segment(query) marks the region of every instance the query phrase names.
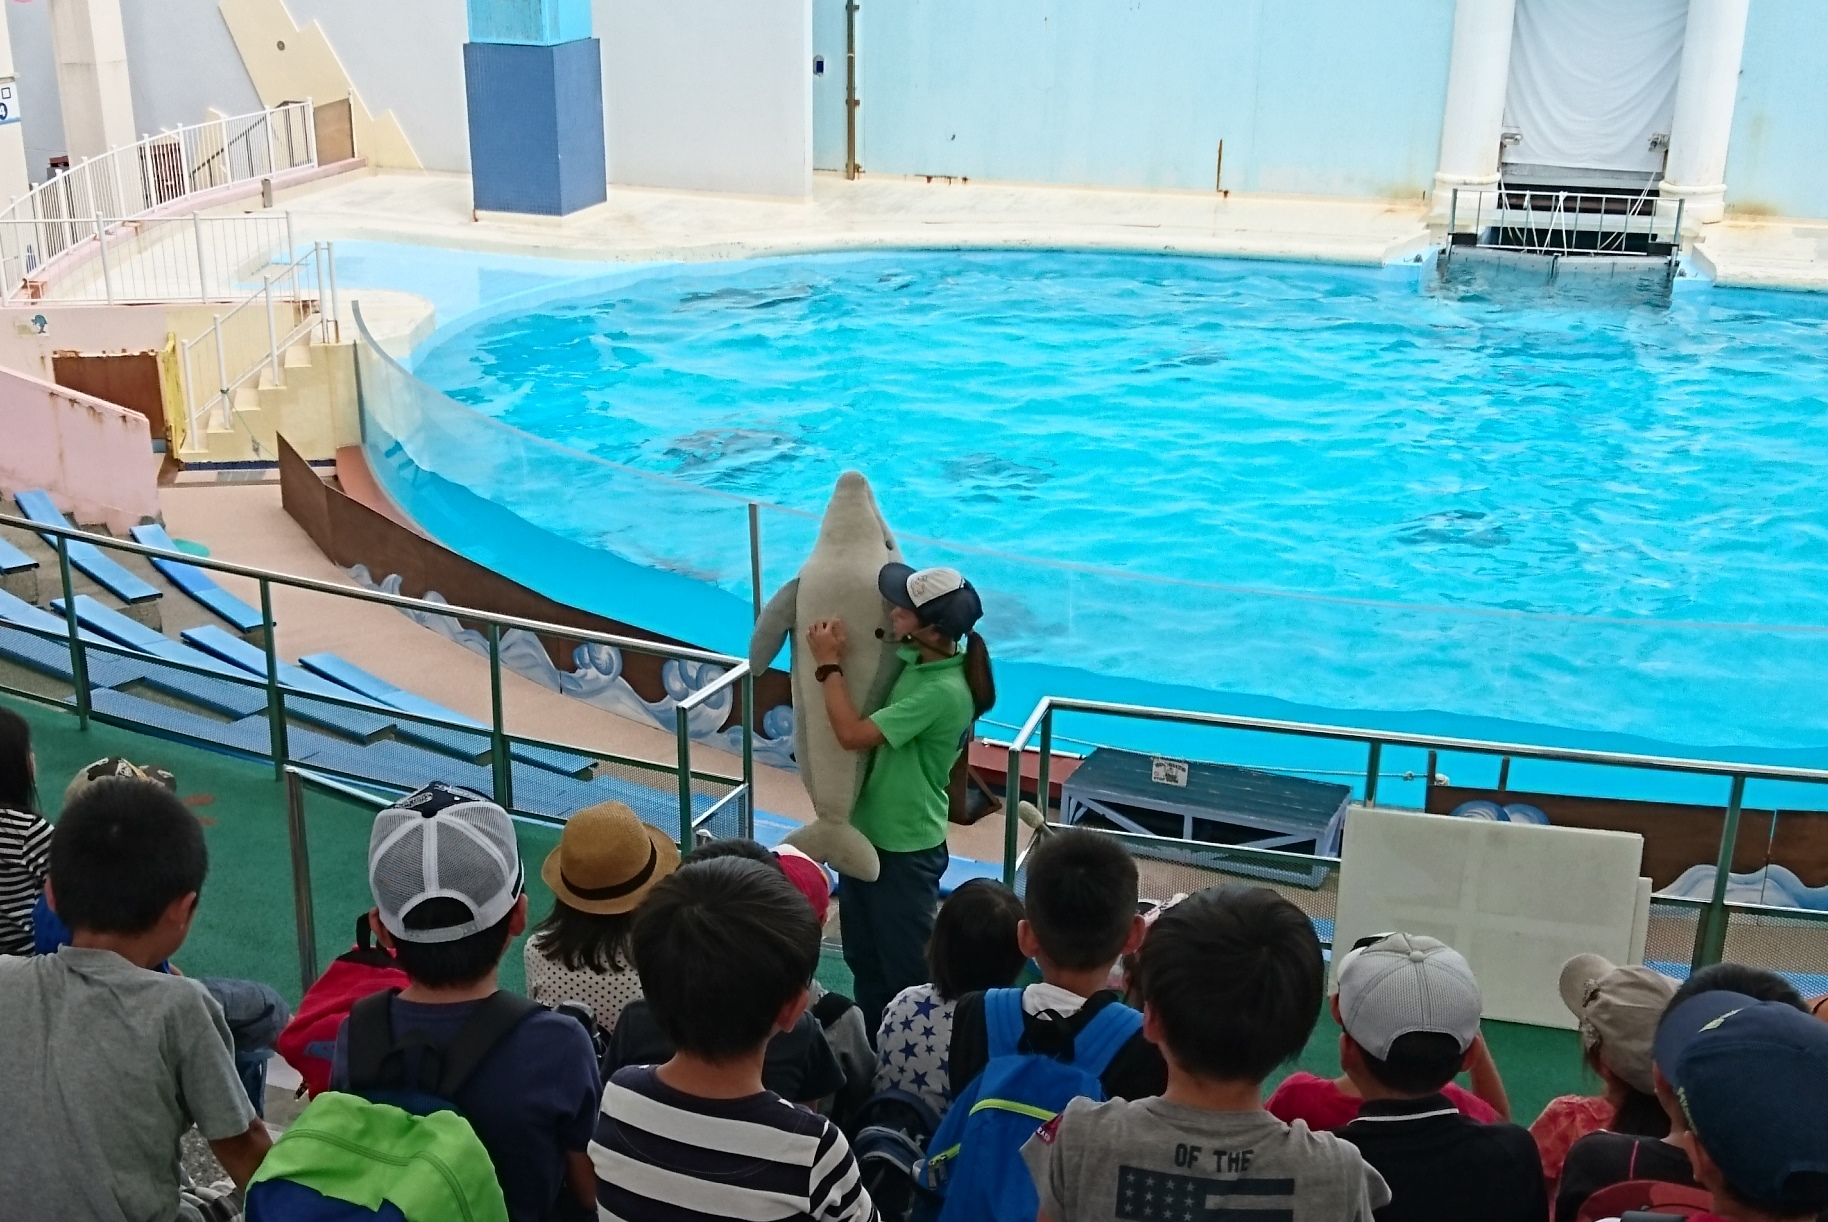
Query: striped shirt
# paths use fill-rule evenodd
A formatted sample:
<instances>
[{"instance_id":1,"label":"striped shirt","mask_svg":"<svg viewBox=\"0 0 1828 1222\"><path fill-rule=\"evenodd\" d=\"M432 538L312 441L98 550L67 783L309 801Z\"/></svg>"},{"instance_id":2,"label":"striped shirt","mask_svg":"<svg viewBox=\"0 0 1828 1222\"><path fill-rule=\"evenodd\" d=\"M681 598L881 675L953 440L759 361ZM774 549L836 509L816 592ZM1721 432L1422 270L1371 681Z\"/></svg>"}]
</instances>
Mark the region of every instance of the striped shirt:
<instances>
[{"instance_id":1,"label":"striped shirt","mask_svg":"<svg viewBox=\"0 0 1828 1222\"><path fill-rule=\"evenodd\" d=\"M605 1088L596 1137L588 1150L596 1172L599 1222L711 1222L740 1219L749 1222L875 1222L877 1215L845 1138L827 1118L793 1105L770 1091L730 1100L705 1099L675 1091L659 1080L653 1066L629 1066L617 1072Z\"/></svg>"},{"instance_id":2,"label":"striped shirt","mask_svg":"<svg viewBox=\"0 0 1828 1222\"><path fill-rule=\"evenodd\" d=\"M32 911L38 895L42 891L47 870L53 826L35 813L0 807L0 954L30 954L33 948Z\"/></svg>"}]
</instances>

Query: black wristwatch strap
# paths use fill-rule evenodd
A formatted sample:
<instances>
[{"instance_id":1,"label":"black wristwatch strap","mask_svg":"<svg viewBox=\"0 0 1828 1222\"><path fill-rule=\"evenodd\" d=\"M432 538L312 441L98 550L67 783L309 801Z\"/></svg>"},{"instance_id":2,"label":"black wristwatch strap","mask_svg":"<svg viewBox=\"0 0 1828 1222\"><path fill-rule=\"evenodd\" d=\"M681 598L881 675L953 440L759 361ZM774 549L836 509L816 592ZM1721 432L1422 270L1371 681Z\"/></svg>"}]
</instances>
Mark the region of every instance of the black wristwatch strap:
<instances>
[{"instance_id":1,"label":"black wristwatch strap","mask_svg":"<svg viewBox=\"0 0 1828 1222\"><path fill-rule=\"evenodd\" d=\"M832 674L843 675L842 665L837 664L826 664L815 668L815 680L821 684Z\"/></svg>"}]
</instances>

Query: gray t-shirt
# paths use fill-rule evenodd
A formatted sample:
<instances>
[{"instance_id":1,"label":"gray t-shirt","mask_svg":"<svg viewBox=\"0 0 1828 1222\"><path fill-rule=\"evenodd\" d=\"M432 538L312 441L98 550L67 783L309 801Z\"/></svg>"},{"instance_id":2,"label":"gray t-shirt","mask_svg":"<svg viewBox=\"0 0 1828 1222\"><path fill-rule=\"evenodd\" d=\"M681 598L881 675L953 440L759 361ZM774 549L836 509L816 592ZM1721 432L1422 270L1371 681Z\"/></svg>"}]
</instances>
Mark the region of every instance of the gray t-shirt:
<instances>
[{"instance_id":1,"label":"gray t-shirt","mask_svg":"<svg viewBox=\"0 0 1828 1222\"><path fill-rule=\"evenodd\" d=\"M1160 1098L1096 1103L1080 1097L1025 1144L1022 1152L1038 1190L1041 1211L1054 1222L1198 1222L1232 1215L1281 1222L1371 1222L1373 1211L1391 1200L1385 1182L1352 1145L1328 1133L1313 1133L1303 1122L1287 1125L1266 1111L1216 1112L1170 1103Z\"/></svg>"},{"instance_id":2,"label":"gray t-shirt","mask_svg":"<svg viewBox=\"0 0 1828 1222\"><path fill-rule=\"evenodd\" d=\"M54 956L0 957L0 1198L0 1212L11 1222L168 1222L178 1214L179 1138L193 1122L209 1141L238 1136L247 1130L255 1115L234 1066L230 1033L220 1008L198 981L138 968L113 952L64 946Z\"/></svg>"}]
</instances>

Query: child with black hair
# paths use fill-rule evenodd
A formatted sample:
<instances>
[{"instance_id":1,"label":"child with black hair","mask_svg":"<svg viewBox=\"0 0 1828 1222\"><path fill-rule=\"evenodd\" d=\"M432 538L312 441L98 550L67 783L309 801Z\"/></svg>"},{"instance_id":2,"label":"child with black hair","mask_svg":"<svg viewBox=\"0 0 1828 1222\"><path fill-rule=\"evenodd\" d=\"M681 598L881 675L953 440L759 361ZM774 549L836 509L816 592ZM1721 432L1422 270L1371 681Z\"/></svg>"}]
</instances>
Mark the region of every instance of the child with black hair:
<instances>
[{"instance_id":1,"label":"child with black hair","mask_svg":"<svg viewBox=\"0 0 1828 1222\"><path fill-rule=\"evenodd\" d=\"M819 1219L823 1222L873 1222L876 1214L844 1136L829 1119L797 1106L763 1087L763 1065L770 1039L797 1024L809 1004L808 986L819 961L820 931L809 904L779 871L752 861L723 859L687 864L653 890L636 919L631 944L647 1003L674 1051L664 1064L622 1067L605 1087L592 1154L600 1216L628 1221L705 1222L716 1219Z\"/></svg>"},{"instance_id":2,"label":"child with black hair","mask_svg":"<svg viewBox=\"0 0 1828 1222\"><path fill-rule=\"evenodd\" d=\"M447 1051L487 1003L499 1007L497 969L511 939L525 930L527 902L515 828L504 810L478 793L435 782L376 815L369 850L369 880L376 904L369 917L375 934L410 980L409 987L391 994L386 1022L396 1049L414 1043L410 1052L354 1045L351 1038L363 1001L338 1031L331 1072L332 1089L359 1092L392 1085L392 1079L367 1079L371 1067L398 1068L401 1083L419 1083L422 1057ZM594 1213L594 1180L587 1151L595 1120L600 1079L590 1035L575 1019L514 998L525 1011L490 1048L451 1099L490 1155L512 1222L592 1217Z\"/></svg>"},{"instance_id":3,"label":"child with black hair","mask_svg":"<svg viewBox=\"0 0 1828 1222\"><path fill-rule=\"evenodd\" d=\"M1318 1019L1325 977L1320 947L1306 914L1268 888L1231 885L1199 892L1168 910L1152 925L1138 957L1138 985L1144 1004L1144 1032L1165 1057L1168 1084L1160 1097L1098 1103L1078 1099L1034 1136L1022 1150L1040 1196L1042 1222L1106 1222L1116 1219L1240 1216L1287 1219L1291 1222L1366 1222L1390 1199L1383 1181L1347 1141L1278 1120L1261 1107L1261 1084L1269 1072L1301 1051Z\"/></svg>"},{"instance_id":4,"label":"child with black hair","mask_svg":"<svg viewBox=\"0 0 1828 1222\"><path fill-rule=\"evenodd\" d=\"M885 1011L877 1035L877 1062L874 1090L902 1089L923 1100L940 1117L952 1103L946 1071L952 1036L954 1008L963 995L1011 985L1027 961L1018 943L1018 927L1024 916L1024 903L1010 888L989 879L972 879L958 886L941 906L926 949L931 983L912 986L897 994Z\"/></svg>"},{"instance_id":5,"label":"child with black hair","mask_svg":"<svg viewBox=\"0 0 1828 1222\"><path fill-rule=\"evenodd\" d=\"M140 1222L174 1217L180 1202L179 1139L194 1124L237 1186L244 1187L272 1144L237 1075L229 1029L219 1006L197 980L152 970L176 953L190 930L209 863L200 825L177 797L160 785L141 780L108 780L90 787L65 809L51 846L48 886L57 909L71 929L71 942L52 955L0 960L0 1152L5 1215L20 1222L102 1217Z\"/></svg>"},{"instance_id":6,"label":"child with black hair","mask_svg":"<svg viewBox=\"0 0 1828 1222\"><path fill-rule=\"evenodd\" d=\"M48 867L53 826L38 813L35 770L28 722L12 710L0 707L0 955L25 955L33 951L33 909L41 894Z\"/></svg>"},{"instance_id":7,"label":"child with black hair","mask_svg":"<svg viewBox=\"0 0 1828 1222\"><path fill-rule=\"evenodd\" d=\"M1690 1156L1696 1180L1712 1194L1712 1212L1692 1215L1692 1222L1810 1222L1828 1207L1828 1028L1808 1013L1781 1002L1761 1001L1745 994L1718 991L1697 995L1671 1008L1656 1034L1654 1060L1668 1081L1682 1117L1681 1141Z\"/></svg>"},{"instance_id":8,"label":"child with black hair","mask_svg":"<svg viewBox=\"0 0 1828 1222\"><path fill-rule=\"evenodd\" d=\"M1022 995L1024 1048L1052 1055L1072 1048L1074 1039L1106 1006L1124 1004L1108 983L1116 962L1141 944L1146 925L1138 912L1138 875L1134 860L1119 840L1096 831L1068 827L1043 838L1028 857L1023 919L1017 923L1017 948L1040 968L1043 981L1027 986ZM984 992L970 992L959 998L954 1011L948 1063L940 1068L949 1097L957 1098L988 1064L989 1048ZM1106 1098L1136 1099L1162 1093L1168 1075L1160 1051L1139 1031L1118 1049L1100 1078Z\"/></svg>"},{"instance_id":9,"label":"child with black hair","mask_svg":"<svg viewBox=\"0 0 1828 1222\"><path fill-rule=\"evenodd\" d=\"M1433 938L1396 932L1350 953L1340 962L1335 1010L1341 1026L1340 1063L1364 1101L1357 1119L1337 1130L1338 1136L1354 1144L1388 1184L1392 1202L1378 1210L1378 1222L1456 1222L1472 1217L1488 1222L1541 1222L1549 1203L1535 1144L1527 1130L1507 1122L1481 1123L1463 1115L1441 1091L1472 1060L1479 1037L1481 999L1475 977L1462 955Z\"/></svg>"}]
</instances>

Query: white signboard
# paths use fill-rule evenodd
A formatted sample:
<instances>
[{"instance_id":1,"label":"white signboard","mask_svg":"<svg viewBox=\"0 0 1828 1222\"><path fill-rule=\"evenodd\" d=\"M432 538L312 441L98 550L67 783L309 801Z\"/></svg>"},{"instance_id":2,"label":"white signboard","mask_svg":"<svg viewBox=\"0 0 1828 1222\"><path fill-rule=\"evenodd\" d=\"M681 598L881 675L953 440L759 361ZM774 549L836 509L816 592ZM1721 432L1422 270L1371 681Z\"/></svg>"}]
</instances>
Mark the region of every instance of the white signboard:
<instances>
[{"instance_id":1,"label":"white signboard","mask_svg":"<svg viewBox=\"0 0 1828 1222\"><path fill-rule=\"evenodd\" d=\"M1186 760L1158 757L1151 757L1151 780L1155 783L1184 787L1188 785L1189 765Z\"/></svg>"},{"instance_id":2,"label":"white signboard","mask_svg":"<svg viewBox=\"0 0 1828 1222\"><path fill-rule=\"evenodd\" d=\"M15 78L0 78L0 125L19 122L21 117L18 88Z\"/></svg>"}]
</instances>

